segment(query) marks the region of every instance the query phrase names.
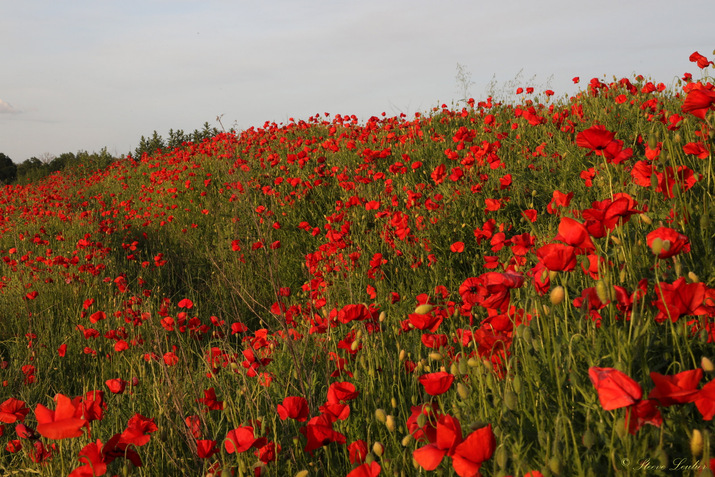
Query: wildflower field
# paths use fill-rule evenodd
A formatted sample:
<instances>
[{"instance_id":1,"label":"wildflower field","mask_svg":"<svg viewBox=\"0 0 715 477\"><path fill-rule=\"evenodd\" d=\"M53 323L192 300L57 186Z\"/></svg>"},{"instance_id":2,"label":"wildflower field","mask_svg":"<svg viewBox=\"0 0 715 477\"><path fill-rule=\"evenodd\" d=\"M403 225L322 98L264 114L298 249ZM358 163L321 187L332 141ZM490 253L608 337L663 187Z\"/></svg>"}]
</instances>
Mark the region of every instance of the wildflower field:
<instances>
[{"instance_id":1,"label":"wildflower field","mask_svg":"<svg viewBox=\"0 0 715 477\"><path fill-rule=\"evenodd\" d=\"M709 60L695 52L690 58L698 72L664 84L640 77L583 82L581 92L569 98L523 85L510 103L488 98L405 117L376 116L361 124L355 116L322 114L281 124L270 123L141 157L127 157L100 171L76 169L25 185L7 185L0 192L0 475L142 476L187 475L214 476L497 476L712 475L715 465L712 419L715 415L715 228L712 223L715 89Z\"/></svg>"}]
</instances>

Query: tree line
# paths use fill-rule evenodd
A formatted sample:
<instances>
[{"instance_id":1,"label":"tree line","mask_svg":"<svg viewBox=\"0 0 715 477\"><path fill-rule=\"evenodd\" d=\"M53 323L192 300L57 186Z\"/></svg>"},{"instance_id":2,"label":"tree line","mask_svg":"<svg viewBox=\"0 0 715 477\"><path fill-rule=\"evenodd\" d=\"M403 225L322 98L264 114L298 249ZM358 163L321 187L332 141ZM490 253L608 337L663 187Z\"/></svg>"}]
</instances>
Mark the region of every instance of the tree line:
<instances>
[{"instance_id":1,"label":"tree line","mask_svg":"<svg viewBox=\"0 0 715 477\"><path fill-rule=\"evenodd\" d=\"M106 168L113 162L122 158L111 156L106 147L97 152L89 152L82 150L75 153L68 152L55 156L49 153L43 154L38 157L34 156L18 164L5 154L0 151L0 184L11 184L16 183L23 184L37 181L55 172L72 170L78 172L82 170L89 173ZM188 134L181 130L170 129L166 139L159 135L156 130L148 137L142 136L137 147L133 152L129 152L127 156L139 158L146 154L150 156L161 150L179 148L183 147L188 143L198 143L219 133L218 129L205 122L202 129L197 129Z\"/></svg>"}]
</instances>

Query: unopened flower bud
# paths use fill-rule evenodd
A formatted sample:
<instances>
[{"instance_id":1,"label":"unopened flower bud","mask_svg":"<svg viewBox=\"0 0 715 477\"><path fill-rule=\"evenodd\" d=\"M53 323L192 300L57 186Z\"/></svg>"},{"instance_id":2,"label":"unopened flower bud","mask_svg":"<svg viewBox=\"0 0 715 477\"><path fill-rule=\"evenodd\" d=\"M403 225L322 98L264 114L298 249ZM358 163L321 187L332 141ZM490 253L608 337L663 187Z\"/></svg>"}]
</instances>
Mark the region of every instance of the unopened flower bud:
<instances>
[{"instance_id":1,"label":"unopened flower bud","mask_svg":"<svg viewBox=\"0 0 715 477\"><path fill-rule=\"evenodd\" d=\"M384 447L381 443L377 442L375 442L372 447L372 449L373 453L379 457L383 456L384 451Z\"/></svg>"},{"instance_id":2,"label":"unopened flower bud","mask_svg":"<svg viewBox=\"0 0 715 477\"><path fill-rule=\"evenodd\" d=\"M663 249L663 241L661 238L657 237L652 241L650 249L654 255L659 255Z\"/></svg>"},{"instance_id":3,"label":"unopened flower bud","mask_svg":"<svg viewBox=\"0 0 715 477\"><path fill-rule=\"evenodd\" d=\"M557 286L552 289L550 293L550 301L552 305L557 305L564 301L565 293L565 289L561 286Z\"/></svg>"},{"instance_id":4,"label":"unopened flower bud","mask_svg":"<svg viewBox=\"0 0 715 477\"><path fill-rule=\"evenodd\" d=\"M596 283L596 287L595 287L597 295L600 301L604 304L608 302L608 297L605 283L601 280L600 280Z\"/></svg>"},{"instance_id":5,"label":"unopened flower bud","mask_svg":"<svg viewBox=\"0 0 715 477\"><path fill-rule=\"evenodd\" d=\"M396 426L394 417L391 415L387 415L385 423L386 427L390 432L394 432Z\"/></svg>"},{"instance_id":6,"label":"unopened flower bud","mask_svg":"<svg viewBox=\"0 0 715 477\"><path fill-rule=\"evenodd\" d=\"M385 423L386 421L386 414L384 410L382 409L376 409L375 413L375 417L377 421L381 423Z\"/></svg>"},{"instance_id":7,"label":"unopened flower bud","mask_svg":"<svg viewBox=\"0 0 715 477\"><path fill-rule=\"evenodd\" d=\"M404 447L406 447L410 445L413 439L412 435L410 434L406 434L401 441L401 445Z\"/></svg>"},{"instance_id":8,"label":"unopened flower bud","mask_svg":"<svg viewBox=\"0 0 715 477\"><path fill-rule=\"evenodd\" d=\"M708 358L704 356L701 359L701 363L700 365L704 372L711 373L715 370L715 366L712 361Z\"/></svg>"},{"instance_id":9,"label":"unopened flower bud","mask_svg":"<svg viewBox=\"0 0 715 477\"><path fill-rule=\"evenodd\" d=\"M423 304L418 306L417 306L414 313L417 314L427 314L431 312L433 308L433 306L428 304Z\"/></svg>"},{"instance_id":10,"label":"unopened flower bud","mask_svg":"<svg viewBox=\"0 0 715 477\"><path fill-rule=\"evenodd\" d=\"M504 395L504 402L506 406L509 410L514 411L517 409L518 403L518 396L512 391L506 391Z\"/></svg>"},{"instance_id":11,"label":"unopened flower bud","mask_svg":"<svg viewBox=\"0 0 715 477\"><path fill-rule=\"evenodd\" d=\"M587 429L584 433L582 437L582 442L584 446L588 449L590 449L596 442L596 437L594 433L589 429Z\"/></svg>"},{"instance_id":12,"label":"unopened flower bud","mask_svg":"<svg viewBox=\"0 0 715 477\"><path fill-rule=\"evenodd\" d=\"M692 455L696 458L702 454L703 450L703 438L702 434L699 429L694 429L690 441L690 447Z\"/></svg>"},{"instance_id":13,"label":"unopened flower bud","mask_svg":"<svg viewBox=\"0 0 715 477\"><path fill-rule=\"evenodd\" d=\"M470 394L469 389L464 383L460 382L457 385L457 392L460 397L464 400L466 400Z\"/></svg>"}]
</instances>

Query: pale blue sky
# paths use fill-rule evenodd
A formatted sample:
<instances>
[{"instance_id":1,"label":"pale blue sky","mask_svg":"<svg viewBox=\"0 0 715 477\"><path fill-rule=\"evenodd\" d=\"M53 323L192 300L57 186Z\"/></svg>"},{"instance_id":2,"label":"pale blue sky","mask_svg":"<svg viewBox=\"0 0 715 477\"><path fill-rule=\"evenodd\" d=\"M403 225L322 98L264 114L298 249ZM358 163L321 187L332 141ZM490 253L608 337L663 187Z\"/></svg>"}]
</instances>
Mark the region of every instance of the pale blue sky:
<instances>
[{"instance_id":1,"label":"pale blue sky","mask_svg":"<svg viewBox=\"0 0 715 477\"><path fill-rule=\"evenodd\" d=\"M713 0L634 0L577 1L573 0L428 1L352 0L195 1L165 0L106 1L0 0L0 150L17 162L46 153L94 151L106 146L111 154L123 155L137 147L140 136L156 131L165 137L171 128L190 132L222 114L225 127L261 126L265 121L285 122L290 117L306 119L315 113L354 114L364 120L373 115L424 112L435 106L461 99L455 78L457 62L473 75L470 95L478 100L486 98L486 87L493 76L503 85L523 69L524 86L548 86L559 95L575 92L571 77L580 76L584 85L591 77L643 75L670 84L685 72L701 75L688 56L696 50L711 59L715 45Z\"/></svg>"}]
</instances>

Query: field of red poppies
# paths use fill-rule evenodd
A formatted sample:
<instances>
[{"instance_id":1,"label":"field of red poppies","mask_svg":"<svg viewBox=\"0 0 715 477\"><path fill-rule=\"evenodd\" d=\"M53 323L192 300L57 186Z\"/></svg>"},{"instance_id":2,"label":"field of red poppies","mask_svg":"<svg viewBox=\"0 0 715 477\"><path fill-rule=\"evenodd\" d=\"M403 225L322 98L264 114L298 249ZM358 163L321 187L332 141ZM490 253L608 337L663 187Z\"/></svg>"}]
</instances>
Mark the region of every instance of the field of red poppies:
<instances>
[{"instance_id":1,"label":"field of red poppies","mask_svg":"<svg viewBox=\"0 0 715 477\"><path fill-rule=\"evenodd\" d=\"M715 468L712 422L715 412L715 232L710 215L715 177L713 166L715 92L708 59L695 52L690 58L697 70L668 85L640 77L582 82L581 93L569 98L522 85L512 102L485 99L405 117L376 116L361 124L354 115L324 115L221 134L197 144L118 161L105 170L59 173L29 185L6 186L0 190L0 467L2 475L404 476L419 475L497 476L710 475Z\"/></svg>"}]
</instances>

